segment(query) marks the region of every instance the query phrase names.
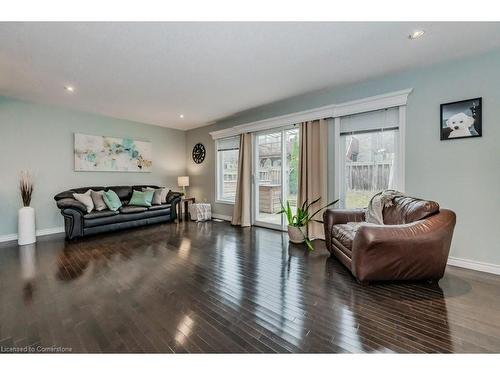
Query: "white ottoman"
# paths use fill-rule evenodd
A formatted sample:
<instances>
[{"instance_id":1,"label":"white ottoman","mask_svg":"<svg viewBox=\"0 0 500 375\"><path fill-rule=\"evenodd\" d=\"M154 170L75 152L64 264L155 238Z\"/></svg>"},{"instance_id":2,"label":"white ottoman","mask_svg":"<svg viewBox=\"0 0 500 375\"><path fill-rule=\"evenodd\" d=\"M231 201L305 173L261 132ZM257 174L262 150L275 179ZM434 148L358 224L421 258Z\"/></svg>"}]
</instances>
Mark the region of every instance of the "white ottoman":
<instances>
[{"instance_id":1,"label":"white ottoman","mask_svg":"<svg viewBox=\"0 0 500 375\"><path fill-rule=\"evenodd\" d=\"M192 203L194 204L189 205L189 212L191 220L196 221L204 221L211 220L211 205L208 203Z\"/></svg>"}]
</instances>

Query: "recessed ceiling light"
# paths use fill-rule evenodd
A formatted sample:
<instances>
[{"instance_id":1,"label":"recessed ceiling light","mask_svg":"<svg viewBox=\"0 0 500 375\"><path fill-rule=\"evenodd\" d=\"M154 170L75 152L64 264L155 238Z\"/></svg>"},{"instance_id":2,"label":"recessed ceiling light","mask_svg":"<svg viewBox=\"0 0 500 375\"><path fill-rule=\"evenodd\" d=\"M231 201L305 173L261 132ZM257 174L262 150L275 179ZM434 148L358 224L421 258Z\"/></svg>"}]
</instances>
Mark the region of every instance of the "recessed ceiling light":
<instances>
[{"instance_id":1,"label":"recessed ceiling light","mask_svg":"<svg viewBox=\"0 0 500 375\"><path fill-rule=\"evenodd\" d=\"M64 86L64 89L67 91L72 93L73 91L74 93L74 87L72 86Z\"/></svg>"},{"instance_id":2,"label":"recessed ceiling light","mask_svg":"<svg viewBox=\"0 0 500 375\"><path fill-rule=\"evenodd\" d=\"M181 114L178 116L182 119L185 117L183 116L185 115Z\"/></svg>"},{"instance_id":3,"label":"recessed ceiling light","mask_svg":"<svg viewBox=\"0 0 500 375\"><path fill-rule=\"evenodd\" d=\"M408 35L408 38L412 40L417 39L421 37L425 34L425 31L423 30L416 30L414 31Z\"/></svg>"}]
</instances>

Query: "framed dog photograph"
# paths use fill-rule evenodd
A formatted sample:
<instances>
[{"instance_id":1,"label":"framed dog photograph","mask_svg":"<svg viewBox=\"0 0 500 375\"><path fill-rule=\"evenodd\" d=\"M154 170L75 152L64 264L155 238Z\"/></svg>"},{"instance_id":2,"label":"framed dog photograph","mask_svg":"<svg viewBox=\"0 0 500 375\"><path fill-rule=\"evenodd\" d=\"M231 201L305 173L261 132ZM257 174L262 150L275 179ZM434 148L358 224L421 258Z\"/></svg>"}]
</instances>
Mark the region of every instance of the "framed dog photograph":
<instances>
[{"instance_id":1,"label":"framed dog photograph","mask_svg":"<svg viewBox=\"0 0 500 375\"><path fill-rule=\"evenodd\" d=\"M446 140L475 137L482 137L482 98L475 98L466 100L443 104L440 107L440 115L441 119L440 128L440 140Z\"/></svg>"}]
</instances>

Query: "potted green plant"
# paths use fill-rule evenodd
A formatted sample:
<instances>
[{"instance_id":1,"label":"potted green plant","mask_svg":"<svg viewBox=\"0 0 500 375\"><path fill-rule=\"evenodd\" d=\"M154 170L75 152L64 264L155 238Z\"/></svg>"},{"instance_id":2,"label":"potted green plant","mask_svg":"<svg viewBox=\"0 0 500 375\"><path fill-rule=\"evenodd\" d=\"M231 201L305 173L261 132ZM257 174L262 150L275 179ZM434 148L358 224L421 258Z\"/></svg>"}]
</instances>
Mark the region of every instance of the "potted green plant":
<instances>
[{"instance_id":1,"label":"potted green plant","mask_svg":"<svg viewBox=\"0 0 500 375\"><path fill-rule=\"evenodd\" d=\"M338 202L338 199L318 209L311 214L309 209L322 198L320 197L309 203L306 199L301 207L297 207L295 215L293 213L289 201L286 202L286 207L281 202L281 211L277 214L283 214L287 217L288 227L289 241L293 243L301 243L305 242L309 250L314 250L312 243L308 236L307 229L309 222L314 221L322 223L322 221L313 219L317 214L324 209L333 205Z\"/></svg>"}]
</instances>

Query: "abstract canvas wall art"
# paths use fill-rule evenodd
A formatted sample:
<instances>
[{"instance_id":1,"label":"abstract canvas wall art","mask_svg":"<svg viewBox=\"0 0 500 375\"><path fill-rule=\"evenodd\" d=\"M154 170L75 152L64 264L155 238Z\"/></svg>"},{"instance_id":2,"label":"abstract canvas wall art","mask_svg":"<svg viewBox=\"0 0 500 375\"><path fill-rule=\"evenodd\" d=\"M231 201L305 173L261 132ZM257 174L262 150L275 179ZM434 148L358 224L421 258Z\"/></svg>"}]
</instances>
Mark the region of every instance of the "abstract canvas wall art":
<instances>
[{"instance_id":1,"label":"abstract canvas wall art","mask_svg":"<svg viewBox=\"0 0 500 375\"><path fill-rule=\"evenodd\" d=\"M152 172L152 143L148 141L141 141L128 138L118 138L102 136L89 135L74 133L74 141L75 171L92 171L135 172Z\"/></svg>"}]
</instances>

